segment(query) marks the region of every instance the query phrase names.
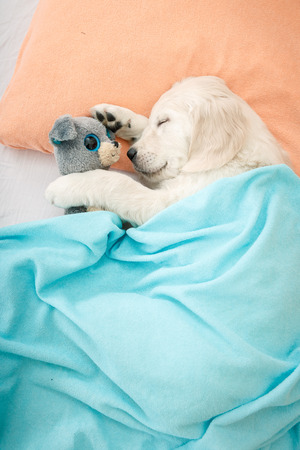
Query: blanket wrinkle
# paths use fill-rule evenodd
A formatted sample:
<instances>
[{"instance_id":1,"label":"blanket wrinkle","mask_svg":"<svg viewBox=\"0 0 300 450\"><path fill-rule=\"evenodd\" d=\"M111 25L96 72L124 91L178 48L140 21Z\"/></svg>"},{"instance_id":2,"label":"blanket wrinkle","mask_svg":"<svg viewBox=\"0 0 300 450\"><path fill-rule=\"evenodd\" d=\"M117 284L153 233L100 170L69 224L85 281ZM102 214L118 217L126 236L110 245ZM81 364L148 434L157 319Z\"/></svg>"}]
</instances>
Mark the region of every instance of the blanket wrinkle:
<instances>
[{"instance_id":1,"label":"blanket wrinkle","mask_svg":"<svg viewBox=\"0 0 300 450\"><path fill-rule=\"evenodd\" d=\"M169 207L140 227L122 231L120 219L114 214L102 211L19 225L0 230L0 447L6 450L37 448L73 449L75 443L98 450L125 449L170 450L181 447L192 450L222 449L227 450L254 450L262 448L295 450L299 446L300 386L300 277L300 180L285 165L255 170L230 179L224 179Z\"/></svg>"},{"instance_id":2,"label":"blanket wrinkle","mask_svg":"<svg viewBox=\"0 0 300 450\"><path fill-rule=\"evenodd\" d=\"M182 312L187 314L194 318L197 324L202 327L202 325L209 329L211 333L221 338L222 344L228 346L227 351L233 350L240 366L244 354L255 353L255 359L261 357L278 366L281 371L289 371L300 359L300 349L293 345L293 349L288 349L287 352L286 362L281 359L281 355L277 354L275 358L274 353L275 352L269 353L266 348L261 348L256 344L256 345L237 329L229 326L218 319L218 315L214 314L213 316L209 309L204 309L203 306L204 301L209 301L206 299L195 302L187 300L184 303L180 300L184 294L179 293L177 296L170 296L160 288L153 291L153 298L167 301L179 308Z\"/></svg>"},{"instance_id":3,"label":"blanket wrinkle","mask_svg":"<svg viewBox=\"0 0 300 450\"><path fill-rule=\"evenodd\" d=\"M73 401L81 403L84 407L86 406L92 409L94 413L106 416L107 418L115 420L125 425L129 423L137 429L142 430L149 430L149 426L146 425L147 420L144 412L135 401L116 384L102 371L102 376L108 377L106 378L111 384L113 389L117 394L114 400L110 397L106 399L102 392L100 392L101 398L102 396L101 402L97 402L97 389L94 393L94 397L90 397L90 401L86 403L85 381L82 377L78 378L78 373L77 376L78 388L75 393L73 389L66 390L64 386L64 380L62 379L55 380L55 383L51 383L44 384L39 380L33 380L32 382L38 387L43 390L53 391L61 396L69 397ZM122 402L126 403L127 408L131 403L131 409L130 407L125 411ZM120 397L123 400L120 402ZM138 416L140 420L137 419Z\"/></svg>"},{"instance_id":4,"label":"blanket wrinkle","mask_svg":"<svg viewBox=\"0 0 300 450\"><path fill-rule=\"evenodd\" d=\"M32 378L32 383L41 389L46 390L54 391L60 395L70 397L70 399L80 402L84 405L88 406L96 412L107 417L121 422L125 424L129 421L132 427L134 423L136 428L142 430L146 428L143 424L146 420L144 412L134 400L116 383L113 380L109 374L105 373L101 367L101 363L93 361L96 371L88 374L66 366L60 366L60 373L53 371L52 378L46 376L46 379L40 372L38 378ZM97 386L97 381L104 377L111 386L111 390L115 393L115 398L113 402L111 396L105 397L105 393L100 391L98 396L94 386L94 394L86 404L86 382L87 378L91 382L93 378L96 382L95 386ZM75 392L71 384L66 390L65 380L71 376L76 376L77 387ZM122 403L126 403L127 411L125 411ZM139 416L138 424L135 416ZM96 401L101 397L101 402ZM117 410L117 417L114 416ZM129 411L134 411L134 415ZM120 416L123 416L122 421Z\"/></svg>"},{"instance_id":5,"label":"blanket wrinkle","mask_svg":"<svg viewBox=\"0 0 300 450\"><path fill-rule=\"evenodd\" d=\"M261 417L266 407L271 416L273 408L278 416L280 426L276 434L268 422L268 432L270 436L266 438L265 442L260 443L262 447L273 442L281 436L283 431L287 432L295 425L299 425L299 416L300 400L299 374L300 370L300 366L298 366L279 384L264 395L246 403L238 409L235 408L224 415L220 415L214 419L214 426L223 428L234 427L236 432L240 431L249 424L249 418L260 415ZM255 428L257 435L255 437L258 443L263 430ZM296 402L292 401L291 391L296 396ZM291 417L296 413L296 415L291 422ZM245 448L251 449L255 447L246 447L245 443ZM257 423L259 417L253 422ZM266 406L266 399L269 405ZM287 386L287 392L284 391ZM254 448L260 448L259 445ZM241 430L237 430L239 426ZM289 448L288 446L281 448ZM290 447L294 449L298 447Z\"/></svg>"},{"instance_id":6,"label":"blanket wrinkle","mask_svg":"<svg viewBox=\"0 0 300 450\"><path fill-rule=\"evenodd\" d=\"M231 249L231 257L229 261L230 265L234 265L233 257L235 257L237 262L249 250L255 245L255 241L260 239L260 235L263 231L267 217L251 217L246 223L236 225L234 222L220 225L218 224L205 228L182 234L172 235L172 241L167 233L162 232L163 238L159 247L155 233L152 237L149 232L149 241L155 243L155 248L147 246L145 247L138 247L138 253L135 253L135 249L140 240L134 240L118 242L118 246L110 249L109 257L119 260L128 260L128 255L131 255L130 261L134 262L149 261L149 256L151 253L151 261L164 266L169 265L173 267L175 263L179 266L190 266L195 260L198 264L197 255L197 251L201 251L206 252L210 245L219 245L218 239L223 246L222 252L223 260L217 260L224 271L223 265ZM183 257L178 251L178 243L190 246L191 252ZM138 229L132 231L130 235L135 235ZM227 232L228 241L224 240ZM173 238L178 242L172 243ZM211 277L215 277L215 271Z\"/></svg>"},{"instance_id":7,"label":"blanket wrinkle","mask_svg":"<svg viewBox=\"0 0 300 450\"><path fill-rule=\"evenodd\" d=\"M32 360L32 362L37 362L41 365L45 364L49 370L49 366L54 366L59 369L65 369L77 372L79 367L75 366L71 356L68 360L68 355L64 354L57 356L54 349L45 353L43 348L33 348L31 343L23 343L16 340L12 341L6 338L7 339L0 338L0 342L3 353L4 352L24 360L25 363L29 362L26 360ZM87 376L86 371L83 375Z\"/></svg>"}]
</instances>

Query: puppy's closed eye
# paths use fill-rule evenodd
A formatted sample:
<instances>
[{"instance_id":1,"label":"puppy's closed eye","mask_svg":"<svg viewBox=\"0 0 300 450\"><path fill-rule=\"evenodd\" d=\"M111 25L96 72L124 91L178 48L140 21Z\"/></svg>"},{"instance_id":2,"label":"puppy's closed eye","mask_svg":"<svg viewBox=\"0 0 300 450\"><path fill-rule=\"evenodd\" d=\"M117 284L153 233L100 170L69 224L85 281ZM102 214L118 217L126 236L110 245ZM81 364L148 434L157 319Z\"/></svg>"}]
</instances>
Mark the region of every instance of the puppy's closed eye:
<instances>
[{"instance_id":1,"label":"puppy's closed eye","mask_svg":"<svg viewBox=\"0 0 300 450\"><path fill-rule=\"evenodd\" d=\"M157 123L157 127L159 127L163 124L170 121L170 119L168 118L166 118L161 120Z\"/></svg>"}]
</instances>

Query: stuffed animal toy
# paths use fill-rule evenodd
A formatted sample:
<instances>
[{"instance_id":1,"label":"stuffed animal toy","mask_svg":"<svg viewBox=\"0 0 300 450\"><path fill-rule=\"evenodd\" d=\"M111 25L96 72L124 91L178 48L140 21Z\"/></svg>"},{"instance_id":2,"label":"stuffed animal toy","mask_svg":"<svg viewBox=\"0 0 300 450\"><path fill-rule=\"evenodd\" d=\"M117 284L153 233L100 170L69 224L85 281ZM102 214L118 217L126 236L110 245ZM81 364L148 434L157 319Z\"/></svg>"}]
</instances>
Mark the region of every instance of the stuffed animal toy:
<instances>
[{"instance_id":1,"label":"stuffed animal toy","mask_svg":"<svg viewBox=\"0 0 300 450\"><path fill-rule=\"evenodd\" d=\"M111 165L119 160L120 154L120 144L114 140L114 134L107 130L104 125L97 120L89 117L78 117L74 118L70 115L63 115L56 120L49 134L49 138L54 148L54 153L61 176L76 172L83 172L98 169L108 169ZM68 208L65 212L67 214L98 210L98 208L79 206L77 207Z\"/></svg>"}]
</instances>

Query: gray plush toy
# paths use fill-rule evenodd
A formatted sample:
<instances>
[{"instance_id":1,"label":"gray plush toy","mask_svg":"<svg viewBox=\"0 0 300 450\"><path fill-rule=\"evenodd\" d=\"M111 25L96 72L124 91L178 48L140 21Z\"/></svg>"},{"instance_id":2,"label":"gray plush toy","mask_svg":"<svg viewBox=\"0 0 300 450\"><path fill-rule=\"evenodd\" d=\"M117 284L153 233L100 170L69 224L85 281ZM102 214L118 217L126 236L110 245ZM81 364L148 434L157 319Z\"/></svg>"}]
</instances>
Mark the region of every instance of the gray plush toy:
<instances>
[{"instance_id":1,"label":"gray plush toy","mask_svg":"<svg viewBox=\"0 0 300 450\"><path fill-rule=\"evenodd\" d=\"M98 169L108 169L111 165L119 160L120 154L120 144L114 140L114 134L107 130L104 125L95 119L88 117L80 117L74 118L70 115L63 115L56 120L52 129L49 134L50 141L54 147L54 153L60 173L64 175L76 172L83 172ZM90 211L98 209L92 207L88 208L82 206L66 209L66 214Z\"/></svg>"}]
</instances>

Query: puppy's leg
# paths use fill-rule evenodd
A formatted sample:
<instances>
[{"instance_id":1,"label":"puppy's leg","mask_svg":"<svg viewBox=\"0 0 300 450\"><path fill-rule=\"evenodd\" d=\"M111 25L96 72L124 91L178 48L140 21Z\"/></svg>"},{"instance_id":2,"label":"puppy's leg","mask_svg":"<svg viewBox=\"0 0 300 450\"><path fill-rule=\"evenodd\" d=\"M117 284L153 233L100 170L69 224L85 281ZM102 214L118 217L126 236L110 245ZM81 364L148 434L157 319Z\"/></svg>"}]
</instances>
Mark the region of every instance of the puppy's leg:
<instances>
[{"instance_id":1,"label":"puppy's leg","mask_svg":"<svg viewBox=\"0 0 300 450\"><path fill-rule=\"evenodd\" d=\"M135 140L139 139L144 129L148 123L148 118L142 115L137 114L126 108L121 107L113 105L103 103L95 106L90 110L93 117L103 123L107 128L115 133L119 137L128 141Z\"/></svg>"},{"instance_id":2,"label":"puppy's leg","mask_svg":"<svg viewBox=\"0 0 300 450\"><path fill-rule=\"evenodd\" d=\"M152 190L144 186L130 177L120 173L109 171L97 170L87 172L70 174L59 178L50 184L47 189L45 195L47 200L51 203L59 207L66 208L81 205L99 207L115 213L125 220L135 225L140 225L149 219L170 204L177 200L170 193L170 191Z\"/></svg>"}]
</instances>

